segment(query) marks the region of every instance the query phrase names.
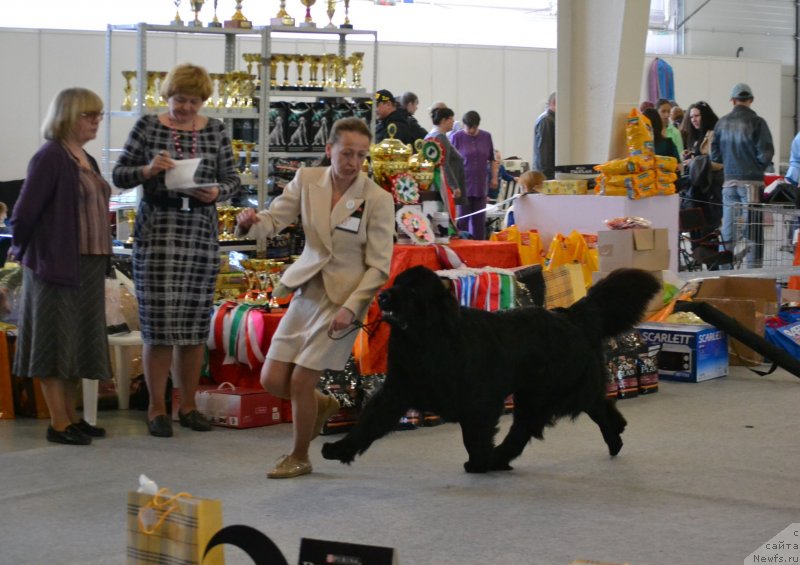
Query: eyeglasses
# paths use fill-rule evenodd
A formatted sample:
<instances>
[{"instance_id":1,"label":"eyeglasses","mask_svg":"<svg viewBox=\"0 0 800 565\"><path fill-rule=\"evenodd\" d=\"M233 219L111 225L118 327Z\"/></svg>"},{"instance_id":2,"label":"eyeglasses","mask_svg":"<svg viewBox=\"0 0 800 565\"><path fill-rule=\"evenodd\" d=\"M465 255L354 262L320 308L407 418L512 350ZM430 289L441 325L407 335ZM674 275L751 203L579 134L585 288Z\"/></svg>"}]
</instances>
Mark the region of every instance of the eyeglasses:
<instances>
[{"instance_id":1,"label":"eyeglasses","mask_svg":"<svg viewBox=\"0 0 800 565\"><path fill-rule=\"evenodd\" d=\"M91 121L96 121L101 120L105 117L104 116L102 112L82 112L81 114L80 112L80 117L88 119Z\"/></svg>"}]
</instances>

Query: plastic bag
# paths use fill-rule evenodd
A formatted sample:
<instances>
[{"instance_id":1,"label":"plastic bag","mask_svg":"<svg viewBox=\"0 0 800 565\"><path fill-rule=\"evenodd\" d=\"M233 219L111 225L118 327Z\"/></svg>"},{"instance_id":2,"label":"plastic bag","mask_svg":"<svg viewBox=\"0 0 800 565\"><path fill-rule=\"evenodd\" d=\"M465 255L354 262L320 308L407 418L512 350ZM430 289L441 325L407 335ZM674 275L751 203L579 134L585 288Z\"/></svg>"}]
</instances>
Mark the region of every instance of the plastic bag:
<instances>
[{"instance_id":1,"label":"plastic bag","mask_svg":"<svg viewBox=\"0 0 800 565\"><path fill-rule=\"evenodd\" d=\"M631 156L638 155L654 155L654 138L651 124L648 118L640 113L637 108L633 108L629 115L626 126L626 135L628 151Z\"/></svg>"}]
</instances>

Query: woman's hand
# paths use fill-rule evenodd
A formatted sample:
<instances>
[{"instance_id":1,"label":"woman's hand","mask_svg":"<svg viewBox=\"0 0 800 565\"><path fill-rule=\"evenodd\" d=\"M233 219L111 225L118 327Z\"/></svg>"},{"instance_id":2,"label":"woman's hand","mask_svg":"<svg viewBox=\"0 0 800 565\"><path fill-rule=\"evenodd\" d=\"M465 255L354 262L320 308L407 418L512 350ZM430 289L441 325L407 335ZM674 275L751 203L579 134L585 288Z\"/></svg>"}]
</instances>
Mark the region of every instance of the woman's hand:
<instances>
[{"instance_id":1,"label":"woman's hand","mask_svg":"<svg viewBox=\"0 0 800 565\"><path fill-rule=\"evenodd\" d=\"M253 224L257 223L261 220L257 215L255 210L251 208L246 208L236 215L237 224L238 228L244 231L248 230Z\"/></svg>"},{"instance_id":2,"label":"woman's hand","mask_svg":"<svg viewBox=\"0 0 800 565\"><path fill-rule=\"evenodd\" d=\"M219 186L215 186L211 187L205 187L196 189L191 192L192 196L202 202L207 203L211 203L216 201L219 195L220 191Z\"/></svg>"},{"instance_id":3,"label":"woman's hand","mask_svg":"<svg viewBox=\"0 0 800 565\"><path fill-rule=\"evenodd\" d=\"M142 172L145 179L149 179L164 171L171 169L175 167L175 163L169 156L168 152L163 150L156 154L149 164L144 166Z\"/></svg>"},{"instance_id":4,"label":"woman's hand","mask_svg":"<svg viewBox=\"0 0 800 565\"><path fill-rule=\"evenodd\" d=\"M335 333L346 329L353 325L355 314L345 307L341 307L337 312L330 324L329 329L329 333Z\"/></svg>"}]
</instances>

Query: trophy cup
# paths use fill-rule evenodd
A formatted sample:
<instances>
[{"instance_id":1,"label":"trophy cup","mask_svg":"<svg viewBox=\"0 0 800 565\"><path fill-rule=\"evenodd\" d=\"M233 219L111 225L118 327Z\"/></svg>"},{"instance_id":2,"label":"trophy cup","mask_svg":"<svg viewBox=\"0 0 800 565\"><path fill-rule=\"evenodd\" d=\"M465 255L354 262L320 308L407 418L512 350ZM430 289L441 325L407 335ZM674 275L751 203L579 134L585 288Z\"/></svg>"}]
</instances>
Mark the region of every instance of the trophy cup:
<instances>
[{"instance_id":1,"label":"trophy cup","mask_svg":"<svg viewBox=\"0 0 800 565\"><path fill-rule=\"evenodd\" d=\"M281 0L279 12L270 20L271 26L282 27L295 27L295 20L287 12L285 8L286 0Z\"/></svg>"},{"instance_id":2,"label":"trophy cup","mask_svg":"<svg viewBox=\"0 0 800 565\"><path fill-rule=\"evenodd\" d=\"M241 153L244 147L244 143L242 140L234 139L230 141L231 143L233 155L236 171L241 174L243 171L240 170L239 167L241 159Z\"/></svg>"},{"instance_id":3,"label":"trophy cup","mask_svg":"<svg viewBox=\"0 0 800 565\"><path fill-rule=\"evenodd\" d=\"M292 60L296 65L297 73L297 80L295 85L295 89L300 90L305 90L305 85L303 80L304 66L307 59L306 55L299 54L295 54L291 56Z\"/></svg>"},{"instance_id":4,"label":"trophy cup","mask_svg":"<svg viewBox=\"0 0 800 565\"><path fill-rule=\"evenodd\" d=\"M256 146L256 142L244 142L245 156L245 168L243 172L244 179L242 180L248 183L252 183L254 179L254 172L252 168L251 169L252 154Z\"/></svg>"},{"instance_id":5,"label":"trophy cup","mask_svg":"<svg viewBox=\"0 0 800 565\"><path fill-rule=\"evenodd\" d=\"M349 0L344 0L345 10L345 18L344 23L340 25L340 28L345 29L353 29L353 25L351 23L349 19Z\"/></svg>"},{"instance_id":6,"label":"trophy cup","mask_svg":"<svg viewBox=\"0 0 800 565\"><path fill-rule=\"evenodd\" d=\"M290 64L292 60L292 55L285 54L281 55L277 55L279 62L283 63L284 79L280 85L280 89L290 89L291 85L288 79L289 73Z\"/></svg>"},{"instance_id":7,"label":"trophy cup","mask_svg":"<svg viewBox=\"0 0 800 565\"><path fill-rule=\"evenodd\" d=\"M159 73L156 71L147 71L146 80L146 91L144 97L144 106L151 109L158 106L156 83Z\"/></svg>"},{"instance_id":8,"label":"trophy cup","mask_svg":"<svg viewBox=\"0 0 800 565\"><path fill-rule=\"evenodd\" d=\"M183 20L181 18L179 12L179 7L181 3L181 0L173 0L174 4L176 8L176 13L171 25L176 26L183 26L184 24Z\"/></svg>"},{"instance_id":9,"label":"trophy cup","mask_svg":"<svg viewBox=\"0 0 800 565\"><path fill-rule=\"evenodd\" d=\"M313 22L310 11L311 6L315 4L316 0L301 0L301 2L306 8L306 12L305 16L304 21L299 24L299 27L313 28L317 27L315 22Z\"/></svg>"},{"instance_id":10,"label":"trophy cup","mask_svg":"<svg viewBox=\"0 0 800 565\"><path fill-rule=\"evenodd\" d=\"M187 24L191 27L203 28L202 22L199 19L199 11L201 10L205 0L190 0L190 2L192 9L195 13L195 19Z\"/></svg>"},{"instance_id":11,"label":"trophy cup","mask_svg":"<svg viewBox=\"0 0 800 565\"><path fill-rule=\"evenodd\" d=\"M223 23L225 28L229 28L252 29L252 22L246 19L241 10L242 8L242 0L236 0L236 9L234 14L231 18L231 20L227 20Z\"/></svg>"},{"instance_id":12,"label":"trophy cup","mask_svg":"<svg viewBox=\"0 0 800 565\"><path fill-rule=\"evenodd\" d=\"M351 90L357 91L362 89L362 80L363 64L365 53L363 52L353 52L350 57L350 63L352 71L352 80L350 86Z\"/></svg>"},{"instance_id":13,"label":"trophy cup","mask_svg":"<svg viewBox=\"0 0 800 565\"><path fill-rule=\"evenodd\" d=\"M207 27L212 28L217 28L222 27L222 25L218 19L217 14L217 8L218 0L214 0L214 16L212 21L207 24Z\"/></svg>"},{"instance_id":14,"label":"trophy cup","mask_svg":"<svg viewBox=\"0 0 800 565\"><path fill-rule=\"evenodd\" d=\"M336 0L327 0L327 15L329 18L329 23L324 27L327 29L335 29L336 25L332 23L332 19L335 12L335 6Z\"/></svg>"},{"instance_id":15,"label":"trophy cup","mask_svg":"<svg viewBox=\"0 0 800 565\"><path fill-rule=\"evenodd\" d=\"M131 82L136 76L136 71L132 71L122 71L122 74L125 80L125 85L123 89L124 94L124 98L121 107L122 111L130 111L132 108L134 103L133 101L132 94L133 90Z\"/></svg>"},{"instance_id":16,"label":"trophy cup","mask_svg":"<svg viewBox=\"0 0 800 565\"><path fill-rule=\"evenodd\" d=\"M277 66L281 59L280 60L281 55L271 55L269 60L270 74L270 89L275 91L278 87L277 74Z\"/></svg>"},{"instance_id":17,"label":"trophy cup","mask_svg":"<svg viewBox=\"0 0 800 565\"><path fill-rule=\"evenodd\" d=\"M126 212L127 221L129 232L129 236L125 242L127 244L134 244L134 228L136 216L137 213L135 209L128 209Z\"/></svg>"},{"instance_id":18,"label":"trophy cup","mask_svg":"<svg viewBox=\"0 0 800 565\"><path fill-rule=\"evenodd\" d=\"M318 75L319 67L322 62L322 56L318 55L310 55L307 57L310 65L310 79L308 84L309 90L321 90L322 84L318 80Z\"/></svg>"}]
</instances>

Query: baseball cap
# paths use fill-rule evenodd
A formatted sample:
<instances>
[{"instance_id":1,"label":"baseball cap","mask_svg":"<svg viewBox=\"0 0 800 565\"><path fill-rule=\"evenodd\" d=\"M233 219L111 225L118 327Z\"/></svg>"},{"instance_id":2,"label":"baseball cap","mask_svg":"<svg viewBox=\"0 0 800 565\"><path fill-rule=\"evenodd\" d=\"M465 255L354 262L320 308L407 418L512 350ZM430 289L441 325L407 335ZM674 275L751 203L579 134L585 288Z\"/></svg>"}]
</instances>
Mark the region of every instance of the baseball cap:
<instances>
[{"instance_id":1,"label":"baseball cap","mask_svg":"<svg viewBox=\"0 0 800 565\"><path fill-rule=\"evenodd\" d=\"M748 84L742 83L737 83L733 88L731 92L731 98L734 99L740 99L740 100L752 98L753 96L752 90Z\"/></svg>"},{"instance_id":2,"label":"baseball cap","mask_svg":"<svg viewBox=\"0 0 800 565\"><path fill-rule=\"evenodd\" d=\"M380 103L383 102L390 102L388 101L394 102L394 98L393 94L389 91L385 89L381 89L376 92L374 97L376 102Z\"/></svg>"}]
</instances>

